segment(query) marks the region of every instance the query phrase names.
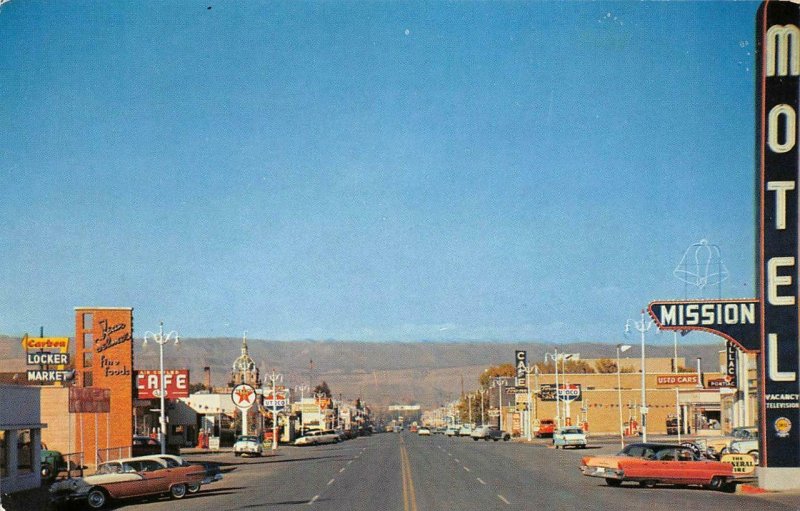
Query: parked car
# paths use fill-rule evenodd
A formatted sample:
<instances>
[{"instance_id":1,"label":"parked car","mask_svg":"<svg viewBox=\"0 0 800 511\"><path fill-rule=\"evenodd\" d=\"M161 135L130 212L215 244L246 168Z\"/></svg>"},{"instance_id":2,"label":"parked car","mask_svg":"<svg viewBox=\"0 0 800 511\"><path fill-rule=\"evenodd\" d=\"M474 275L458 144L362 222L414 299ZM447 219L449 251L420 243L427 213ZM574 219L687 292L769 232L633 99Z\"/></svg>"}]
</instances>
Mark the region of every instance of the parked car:
<instances>
[{"instance_id":1,"label":"parked car","mask_svg":"<svg viewBox=\"0 0 800 511\"><path fill-rule=\"evenodd\" d=\"M203 480L206 474L205 470L202 466L196 465L169 467L164 460L149 457L122 459L99 464L95 474L87 477L66 479L53 484L49 489L51 503L57 506L68 502L83 501L92 509L100 509L106 506L110 500L124 499L162 494L169 494L171 498L180 499L187 493L187 487Z\"/></svg>"},{"instance_id":2,"label":"parked car","mask_svg":"<svg viewBox=\"0 0 800 511\"><path fill-rule=\"evenodd\" d=\"M293 445L298 446L302 446L315 445L317 437L323 433L317 430L318 431L308 431L302 436L298 438L294 441Z\"/></svg>"},{"instance_id":3,"label":"parked car","mask_svg":"<svg viewBox=\"0 0 800 511\"><path fill-rule=\"evenodd\" d=\"M221 480L223 477L219 465L207 462L199 462L191 463L177 455L163 454L149 456L150 458L163 459L169 468L190 466L191 465L202 466L205 472L205 476L199 483L191 483L187 485L187 492L191 494L199 492L201 485L208 484ZM140 459L144 459L148 457L140 457Z\"/></svg>"},{"instance_id":4,"label":"parked car","mask_svg":"<svg viewBox=\"0 0 800 511\"><path fill-rule=\"evenodd\" d=\"M551 436L553 435L556 425L554 419L541 419L538 427L534 433L535 437L539 438Z\"/></svg>"},{"instance_id":5,"label":"parked car","mask_svg":"<svg viewBox=\"0 0 800 511\"><path fill-rule=\"evenodd\" d=\"M244 435L238 437L233 446L233 451L235 456L250 455L261 456L263 453L263 447L257 436L242 436Z\"/></svg>"},{"instance_id":6,"label":"parked car","mask_svg":"<svg viewBox=\"0 0 800 511\"><path fill-rule=\"evenodd\" d=\"M59 472L67 470L67 464L61 452L53 450L49 450L45 444L43 444L40 453L41 476L43 481L50 482L56 478Z\"/></svg>"},{"instance_id":7,"label":"parked car","mask_svg":"<svg viewBox=\"0 0 800 511\"><path fill-rule=\"evenodd\" d=\"M161 453L161 445L159 440L143 435L134 435L132 439L132 450L131 455L135 457ZM165 451L170 454L179 455L179 448L173 445L166 445Z\"/></svg>"},{"instance_id":8,"label":"parked car","mask_svg":"<svg viewBox=\"0 0 800 511\"><path fill-rule=\"evenodd\" d=\"M489 426L479 426L474 428L470 434L471 438L476 441L481 439L490 440Z\"/></svg>"},{"instance_id":9,"label":"parked car","mask_svg":"<svg viewBox=\"0 0 800 511\"><path fill-rule=\"evenodd\" d=\"M757 465L759 458L759 447L758 438L741 440L731 442L728 451L735 454L750 454L754 459Z\"/></svg>"},{"instance_id":10,"label":"parked car","mask_svg":"<svg viewBox=\"0 0 800 511\"><path fill-rule=\"evenodd\" d=\"M743 440L758 439L758 429L755 427L737 427L732 430L730 435L718 437L703 437L699 440L705 441L706 448L718 458L729 450L730 444L735 441Z\"/></svg>"},{"instance_id":11,"label":"parked car","mask_svg":"<svg viewBox=\"0 0 800 511\"><path fill-rule=\"evenodd\" d=\"M470 424L462 424L458 432L459 437L460 436L470 436L472 432L473 428Z\"/></svg>"},{"instance_id":12,"label":"parked car","mask_svg":"<svg viewBox=\"0 0 800 511\"><path fill-rule=\"evenodd\" d=\"M341 440L339 436L334 430L312 430L314 431L309 431L303 436L294 441L294 445L298 446L317 445L324 444L337 443Z\"/></svg>"},{"instance_id":13,"label":"parked car","mask_svg":"<svg viewBox=\"0 0 800 511\"><path fill-rule=\"evenodd\" d=\"M425 427L420 427L417 432L419 436L429 436L431 435L431 431L429 428Z\"/></svg>"},{"instance_id":14,"label":"parked car","mask_svg":"<svg viewBox=\"0 0 800 511\"><path fill-rule=\"evenodd\" d=\"M510 434L493 426L479 426L473 430L470 436L476 441L482 439L487 441L491 440L496 441L502 440L507 442L511 438Z\"/></svg>"},{"instance_id":15,"label":"parked car","mask_svg":"<svg viewBox=\"0 0 800 511\"><path fill-rule=\"evenodd\" d=\"M555 448L571 446L575 448L586 448L587 442L586 435L582 428L574 426L559 428L552 434L553 444Z\"/></svg>"},{"instance_id":16,"label":"parked car","mask_svg":"<svg viewBox=\"0 0 800 511\"><path fill-rule=\"evenodd\" d=\"M459 430L457 427L453 426L449 426L446 430L445 432L446 436L451 437L458 436L459 434Z\"/></svg>"},{"instance_id":17,"label":"parked car","mask_svg":"<svg viewBox=\"0 0 800 511\"><path fill-rule=\"evenodd\" d=\"M613 461L602 466L591 466L589 457L583 458L581 468L584 475L604 478L608 486L618 486L627 481L635 482L644 487L653 487L658 484L689 485L701 485L709 489L722 490L730 490L735 488L735 483L750 479L747 474L735 474L733 464L698 458L691 448L679 446L659 449L651 455L645 457L617 456Z\"/></svg>"}]
</instances>

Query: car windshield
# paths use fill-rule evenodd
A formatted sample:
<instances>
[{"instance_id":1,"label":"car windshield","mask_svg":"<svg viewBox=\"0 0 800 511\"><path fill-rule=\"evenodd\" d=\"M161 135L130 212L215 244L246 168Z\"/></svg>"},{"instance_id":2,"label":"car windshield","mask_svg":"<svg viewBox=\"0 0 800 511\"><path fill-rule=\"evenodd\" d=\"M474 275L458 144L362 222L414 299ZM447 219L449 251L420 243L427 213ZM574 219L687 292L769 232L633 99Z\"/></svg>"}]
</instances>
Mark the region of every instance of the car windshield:
<instances>
[{"instance_id":1,"label":"car windshield","mask_svg":"<svg viewBox=\"0 0 800 511\"><path fill-rule=\"evenodd\" d=\"M254 436L241 436L236 440L239 442L258 442L258 437Z\"/></svg>"}]
</instances>

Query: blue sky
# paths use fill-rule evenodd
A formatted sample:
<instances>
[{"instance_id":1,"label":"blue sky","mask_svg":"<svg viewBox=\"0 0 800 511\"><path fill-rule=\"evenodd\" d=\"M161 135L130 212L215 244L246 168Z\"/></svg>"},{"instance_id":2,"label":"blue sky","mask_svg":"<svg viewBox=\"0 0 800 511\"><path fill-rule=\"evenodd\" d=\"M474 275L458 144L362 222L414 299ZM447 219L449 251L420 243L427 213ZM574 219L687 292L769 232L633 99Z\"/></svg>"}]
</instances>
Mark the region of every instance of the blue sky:
<instances>
[{"instance_id":1,"label":"blue sky","mask_svg":"<svg viewBox=\"0 0 800 511\"><path fill-rule=\"evenodd\" d=\"M48 335L71 335L74 306L133 306L137 331L152 330L162 321L185 336L241 336L269 339L619 341L625 322L652 300L698 295L672 275L687 247L703 238L719 246L730 276L720 291L724 297L754 297L754 2L457 2L49 2L13 0L0 9L0 332L16 336L43 328Z\"/></svg>"}]
</instances>

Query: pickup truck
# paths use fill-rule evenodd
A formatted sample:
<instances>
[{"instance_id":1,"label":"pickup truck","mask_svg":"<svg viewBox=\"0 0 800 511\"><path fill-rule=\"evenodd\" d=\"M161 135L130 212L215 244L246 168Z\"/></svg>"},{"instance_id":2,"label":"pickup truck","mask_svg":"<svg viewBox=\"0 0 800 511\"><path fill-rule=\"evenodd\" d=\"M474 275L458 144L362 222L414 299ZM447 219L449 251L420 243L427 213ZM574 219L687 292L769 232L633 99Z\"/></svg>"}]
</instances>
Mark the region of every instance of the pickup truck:
<instances>
[{"instance_id":1,"label":"pickup truck","mask_svg":"<svg viewBox=\"0 0 800 511\"><path fill-rule=\"evenodd\" d=\"M548 437L552 437L555 429L555 421L552 419L541 419L538 427L534 434L536 438Z\"/></svg>"}]
</instances>

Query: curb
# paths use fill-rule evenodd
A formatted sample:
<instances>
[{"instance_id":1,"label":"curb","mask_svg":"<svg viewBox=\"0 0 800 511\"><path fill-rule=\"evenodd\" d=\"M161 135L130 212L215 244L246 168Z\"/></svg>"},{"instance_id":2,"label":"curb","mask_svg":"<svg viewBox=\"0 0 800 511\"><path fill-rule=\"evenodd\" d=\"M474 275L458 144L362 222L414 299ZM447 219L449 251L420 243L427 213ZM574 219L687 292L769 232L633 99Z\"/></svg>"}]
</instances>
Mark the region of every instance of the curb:
<instances>
[{"instance_id":1,"label":"curb","mask_svg":"<svg viewBox=\"0 0 800 511\"><path fill-rule=\"evenodd\" d=\"M768 491L757 486L752 485L748 484L739 484L736 488L736 493L747 494L762 494L769 493Z\"/></svg>"}]
</instances>

